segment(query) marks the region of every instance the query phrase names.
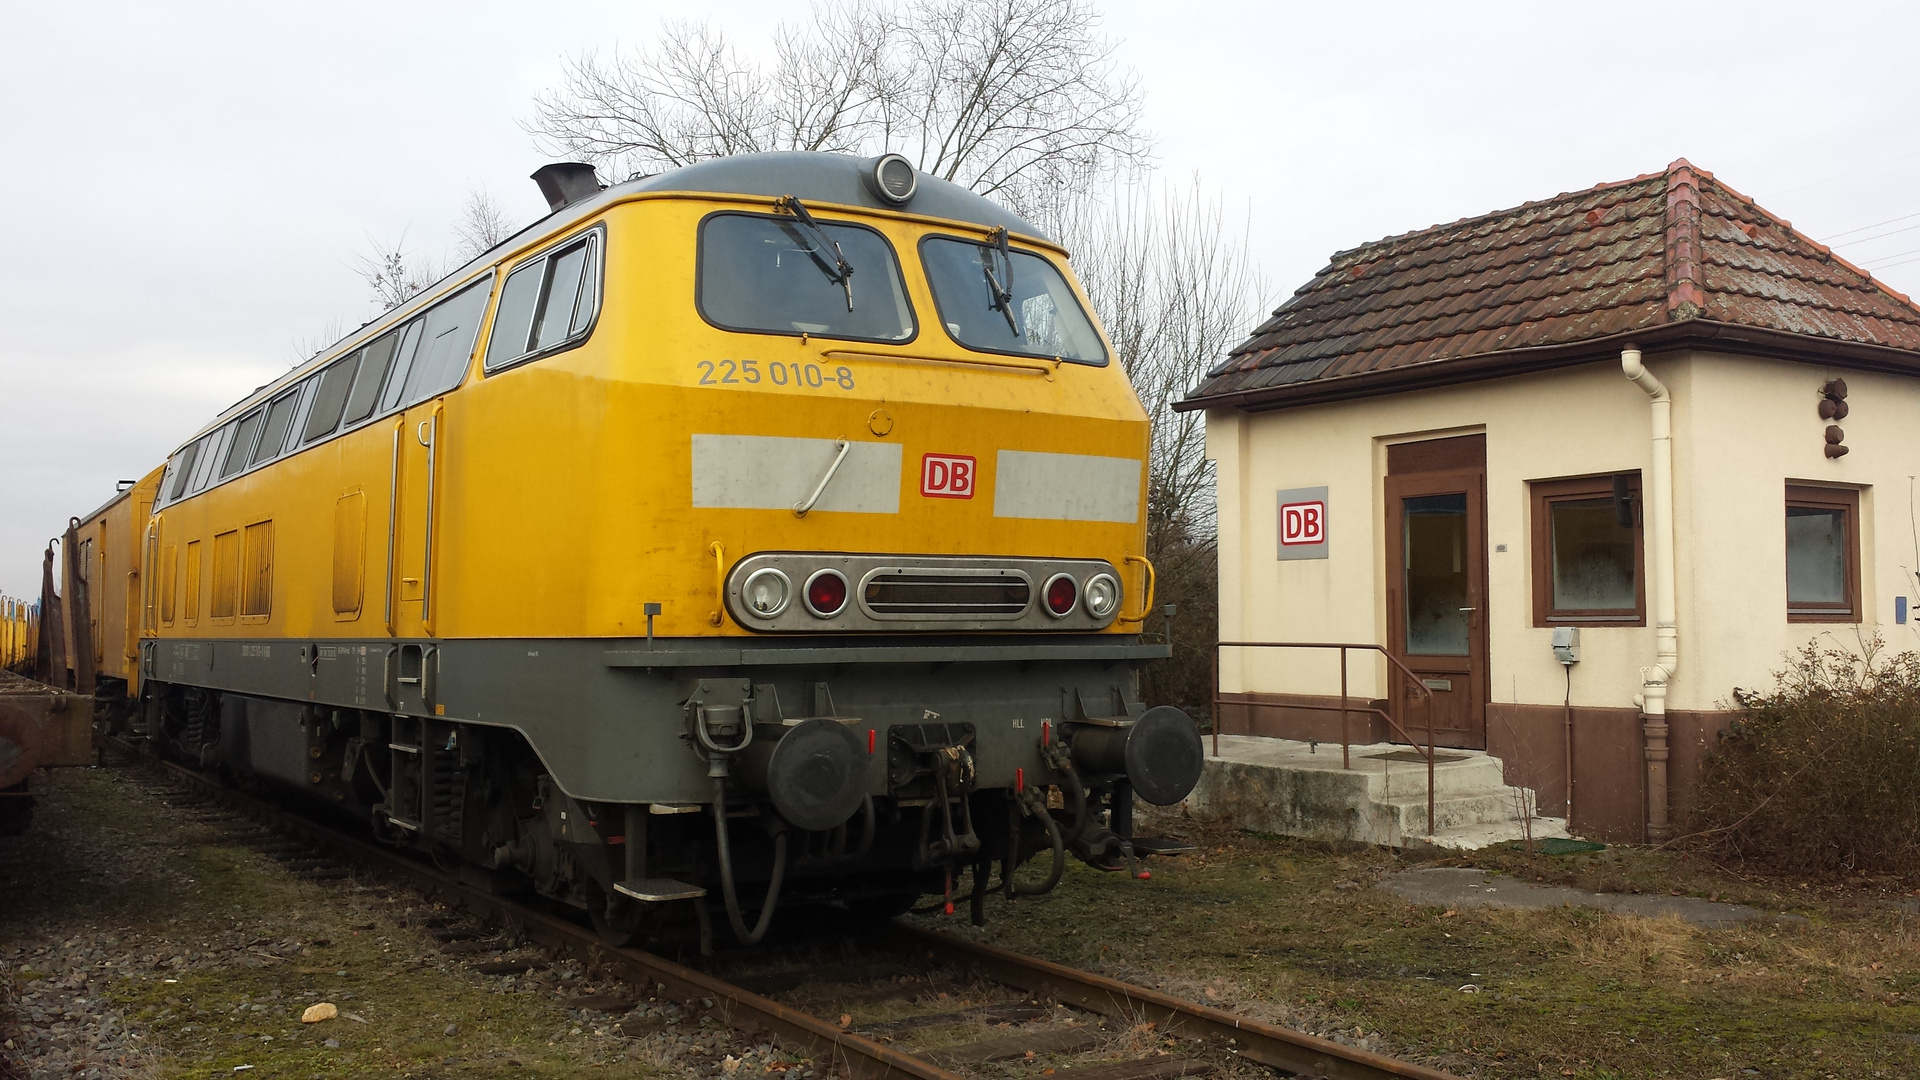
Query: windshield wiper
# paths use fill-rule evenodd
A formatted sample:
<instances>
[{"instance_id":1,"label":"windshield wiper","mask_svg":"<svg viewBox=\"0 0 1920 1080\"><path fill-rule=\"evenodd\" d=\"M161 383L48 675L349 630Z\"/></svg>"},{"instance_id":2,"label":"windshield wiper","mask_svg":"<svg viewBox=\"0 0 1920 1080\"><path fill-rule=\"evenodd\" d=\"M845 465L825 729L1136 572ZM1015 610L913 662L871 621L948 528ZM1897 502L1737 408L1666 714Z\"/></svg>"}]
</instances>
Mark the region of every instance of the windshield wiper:
<instances>
[{"instance_id":1,"label":"windshield wiper","mask_svg":"<svg viewBox=\"0 0 1920 1080\"><path fill-rule=\"evenodd\" d=\"M994 246L983 252L983 267L990 294L990 307L1001 312L1015 337L1021 337L1021 331L1012 309L1013 266L1008 245L1008 230L1003 227L992 230L990 241ZM1005 280L1004 285L995 273L992 256L997 251L1004 267Z\"/></svg>"},{"instance_id":2,"label":"windshield wiper","mask_svg":"<svg viewBox=\"0 0 1920 1080\"><path fill-rule=\"evenodd\" d=\"M807 253L833 283L841 286L845 293L848 312L853 311L853 299L851 291L851 279L854 269L842 252L838 244L829 237L796 196L784 195L776 203L776 209L793 215L802 227L801 239Z\"/></svg>"}]
</instances>

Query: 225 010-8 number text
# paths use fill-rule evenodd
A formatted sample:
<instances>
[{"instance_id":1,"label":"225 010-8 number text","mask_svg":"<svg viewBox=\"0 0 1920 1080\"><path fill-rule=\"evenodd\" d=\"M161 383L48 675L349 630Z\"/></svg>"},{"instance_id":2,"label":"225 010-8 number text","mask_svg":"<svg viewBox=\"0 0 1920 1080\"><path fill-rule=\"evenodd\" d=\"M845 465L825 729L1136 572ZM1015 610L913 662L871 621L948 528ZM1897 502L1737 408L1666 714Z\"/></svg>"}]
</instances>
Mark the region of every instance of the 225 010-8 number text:
<instances>
[{"instance_id":1,"label":"225 010-8 number text","mask_svg":"<svg viewBox=\"0 0 1920 1080\"><path fill-rule=\"evenodd\" d=\"M760 360L703 360L696 362L699 373L698 385L754 385L766 383L776 386L791 386L818 389L833 388L850 391L856 388L854 374L849 367L841 364L828 373L820 364L773 361L766 362L763 372Z\"/></svg>"}]
</instances>

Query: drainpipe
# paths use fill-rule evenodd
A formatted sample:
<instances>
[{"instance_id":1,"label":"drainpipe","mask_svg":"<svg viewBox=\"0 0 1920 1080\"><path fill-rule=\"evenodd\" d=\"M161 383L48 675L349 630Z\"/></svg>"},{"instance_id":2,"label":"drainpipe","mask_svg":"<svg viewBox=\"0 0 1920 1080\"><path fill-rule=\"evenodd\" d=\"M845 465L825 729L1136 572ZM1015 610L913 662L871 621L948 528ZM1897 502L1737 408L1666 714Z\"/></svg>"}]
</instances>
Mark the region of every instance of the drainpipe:
<instances>
[{"instance_id":1,"label":"drainpipe","mask_svg":"<svg viewBox=\"0 0 1920 1080\"><path fill-rule=\"evenodd\" d=\"M1671 393L1643 364L1639 348L1629 345L1621 353L1623 374L1649 396L1651 405L1652 473L1645 502L1645 526L1651 537L1652 605L1655 622L1655 663L1641 668L1641 703L1647 779L1646 836L1649 843L1662 843L1673 835L1668 813L1669 726L1666 719L1667 687L1678 666L1679 652L1676 622Z\"/></svg>"}]
</instances>

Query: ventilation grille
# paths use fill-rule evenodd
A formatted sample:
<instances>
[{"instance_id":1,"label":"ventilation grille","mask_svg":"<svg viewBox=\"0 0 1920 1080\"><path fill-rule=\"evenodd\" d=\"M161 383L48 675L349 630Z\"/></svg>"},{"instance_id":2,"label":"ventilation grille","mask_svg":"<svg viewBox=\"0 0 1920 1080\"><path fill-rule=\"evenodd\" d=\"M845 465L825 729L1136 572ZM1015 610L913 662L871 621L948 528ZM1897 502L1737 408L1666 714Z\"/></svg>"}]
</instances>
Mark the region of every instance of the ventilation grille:
<instances>
[{"instance_id":1,"label":"ventilation grille","mask_svg":"<svg viewBox=\"0 0 1920 1080\"><path fill-rule=\"evenodd\" d=\"M883 571L873 574L864 584L862 597L865 608L877 615L912 615L930 617L976 618L984 615L1016 616L1025 612L1031 603L1032 584L1022 576L1001 571L931 573L904 571Z\"/></svg>"}]
</instances>

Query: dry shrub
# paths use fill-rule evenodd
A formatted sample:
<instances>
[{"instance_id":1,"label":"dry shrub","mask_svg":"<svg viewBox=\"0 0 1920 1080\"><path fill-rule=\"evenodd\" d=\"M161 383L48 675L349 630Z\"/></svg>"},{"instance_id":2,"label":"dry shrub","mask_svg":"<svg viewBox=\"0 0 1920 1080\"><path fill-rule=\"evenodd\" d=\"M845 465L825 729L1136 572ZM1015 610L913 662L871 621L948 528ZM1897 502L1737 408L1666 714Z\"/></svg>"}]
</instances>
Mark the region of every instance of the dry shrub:
<instances>
[{"instance_id":1,"label":"dry shrub","mask_svg":"<svg viewBox=\"0 0 1920 1080\"><path fill-rule=\"evenodd\" d=\"M1874 872L1920 881L1920 657L1910 651L1887 656L1878 637L1864 641L1859 654L1813 641L1793 657L1771 694L1734 693L1739 712L1706 762L1691 815L1688 842L1723 860L1778 873Z\"/></svg>"}]
</instances>

